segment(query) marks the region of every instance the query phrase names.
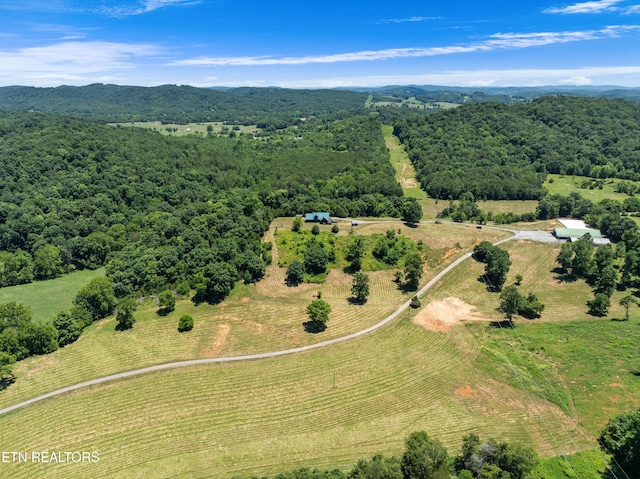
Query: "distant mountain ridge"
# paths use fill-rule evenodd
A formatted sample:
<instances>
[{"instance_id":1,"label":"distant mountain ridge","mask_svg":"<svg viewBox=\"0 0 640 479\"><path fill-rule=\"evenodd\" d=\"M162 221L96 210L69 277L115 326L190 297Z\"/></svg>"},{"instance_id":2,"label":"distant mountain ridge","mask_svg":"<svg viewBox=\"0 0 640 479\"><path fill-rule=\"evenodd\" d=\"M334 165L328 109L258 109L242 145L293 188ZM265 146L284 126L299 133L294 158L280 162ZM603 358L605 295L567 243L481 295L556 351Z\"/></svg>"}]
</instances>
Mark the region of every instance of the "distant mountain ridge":
<instances>
[{"instance_id":1,"label":"distant mountain ridge","mask_svg":"<svg viewBox=\"0 0 640 479\"><path fill-rule=\"evenodd\" d=\"M237 88L201 88L189 86L165 85L155 87L125 86L106 84L92 84L84 86L64 86L45 88L21 86L0 87L0 110L32 111L70 115L109 122L158 121L166 123L211 122L219 121L231 123L258 124L262 127L282 128L295 123L306 117L335 114L344 110L363 109L369 96L380 103L412 98L424 103L437 102L457 104L495 102L509 104L529 102L541 96L567 95L576 96L595 96L607 98L623 98L640 102L640 87L632 88L613 86L561 86L525 87L455 87L431 85L393 85L381 87L352 87L329 89L287 89L278 87L258 88L249 87Z\"/></svg>"}]
</instances>

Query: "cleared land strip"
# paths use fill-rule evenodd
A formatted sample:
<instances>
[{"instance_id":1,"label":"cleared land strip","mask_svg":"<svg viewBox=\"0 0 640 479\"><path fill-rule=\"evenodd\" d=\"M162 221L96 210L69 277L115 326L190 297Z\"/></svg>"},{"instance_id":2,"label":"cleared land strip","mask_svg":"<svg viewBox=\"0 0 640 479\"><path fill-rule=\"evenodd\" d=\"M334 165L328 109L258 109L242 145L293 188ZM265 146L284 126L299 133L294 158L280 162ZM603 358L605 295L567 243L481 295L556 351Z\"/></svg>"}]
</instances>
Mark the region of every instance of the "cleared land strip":
<instances>
[{"instance_id":1,"label":"cleared land strip","mask_svg":"<svg viewBox=\"0 0 640 479\"><path fill-rule=\"evenodd\" d=\"M7 413L37 402L82 388L132 376L174 368L189 366L237 361L243 361L270 358L307 351L360 337L380 328L392 321L409 308L411 300L408 300L382 321L364 330L341 337L297 348L258 354L187 360L156 365L111 375L80 383L53 391L5 408L0 409L0 416ZM415 294L419 296L423 294L453 269L466 259L470 257L472 253L466 253L452 263L434 277ZM517 233L514 237L506 238L495 243L497 245L518 237Z\"/></svg>"}]
</instances>

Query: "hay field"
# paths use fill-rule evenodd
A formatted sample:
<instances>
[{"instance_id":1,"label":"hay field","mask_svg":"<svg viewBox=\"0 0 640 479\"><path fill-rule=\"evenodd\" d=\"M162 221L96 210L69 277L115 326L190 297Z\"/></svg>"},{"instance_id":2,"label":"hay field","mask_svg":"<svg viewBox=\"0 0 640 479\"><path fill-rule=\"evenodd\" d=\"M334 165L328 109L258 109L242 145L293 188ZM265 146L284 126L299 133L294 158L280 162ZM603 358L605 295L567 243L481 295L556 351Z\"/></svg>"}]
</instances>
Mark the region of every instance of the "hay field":
<instances>
[{"instance_id":1,"label":"hay field","mask_svg":"<svg viewBox=\"0 0 640 479\"><path fill-rule=\"evenodd\" d=\"M365 305L350 304L351 277L339 270L332 270L324 284L303 284L294 288L286 286L284 282L285 268L278 268L278 252L274 247L273 261L263 280L253 285L238 284L229 298L217 305L195 305L187 299L178 301L175 312L163 317L157 315L157 299L151 298L139 305L133 329L122 332L115 331L115 320L113 316L97 322L86 330L77 342L48 355L28 358L15 366L17 381L8 389L0 392L0 406L8 406L50 391L95 378L151 365L190 359L250 354L293 348L351 334L373 325L382 320L410 297L393 282L393 270L369 273L371 294ZM429 264L425 268L423 283L481 240L495 241L508 234L500 231L478 230L458 225L422 225L417 228L408 228L397 220L359 225L355 234L383 233L390 228L398 229L415 240L421 239L433 249ZM315 297L319 291L332 308L327 330L317 334L306 333L302 324L307 320L305 308ZM178 317L187 313L194 318L195 328L187 333L178 333L177 328ZM273 235L278 225L291 225L292 218L275 220L264 238L275 245ZM348 234L346 228L339 234Z\"/></svg>"},{"instance_id":2,"label":"hay field","mask_svg":"<svg viewBox=\"0 0 640 479\"><path fill-rule=\"evenodd\" d=\"M0 447L4 450L99 451L101 461L96 464L3 464L3 478L24 478L45 475L49 478L97 478L224 477L272 474L295 467L350 467L357 459L381 452L388 454L400 452L407 434L422 428L441 440L453 453L463 435L470 432L533 445L544 457L592 448L592 443L575 421L556 406L496 380L472 366L482 343L461 325L446 332L432 332L404 317L378 332L350 342L287 357L261 361L187 368L142 376L78 391L28 407L0 418Z\"/></svg>"}]
</instances>

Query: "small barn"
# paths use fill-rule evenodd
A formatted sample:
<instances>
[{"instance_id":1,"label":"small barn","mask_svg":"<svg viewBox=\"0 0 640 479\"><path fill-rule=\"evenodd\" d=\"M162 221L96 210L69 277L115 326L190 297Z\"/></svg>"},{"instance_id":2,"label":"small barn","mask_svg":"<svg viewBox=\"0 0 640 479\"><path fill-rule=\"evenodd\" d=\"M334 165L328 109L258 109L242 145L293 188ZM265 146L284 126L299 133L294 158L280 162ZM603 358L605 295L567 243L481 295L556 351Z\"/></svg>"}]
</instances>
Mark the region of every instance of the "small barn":
<instances>
[{"instance_id":1,"label":"small barn","mask_svg":"<svg viewBox=\"0 0 640 479\"><path fill-rule=\"evenodd\" d=\"M311 222L323 224L332 224L332 220L328 212L315 212L311 213L307 213L305 216L305 222Z\"/></svg>"}]
</instances>

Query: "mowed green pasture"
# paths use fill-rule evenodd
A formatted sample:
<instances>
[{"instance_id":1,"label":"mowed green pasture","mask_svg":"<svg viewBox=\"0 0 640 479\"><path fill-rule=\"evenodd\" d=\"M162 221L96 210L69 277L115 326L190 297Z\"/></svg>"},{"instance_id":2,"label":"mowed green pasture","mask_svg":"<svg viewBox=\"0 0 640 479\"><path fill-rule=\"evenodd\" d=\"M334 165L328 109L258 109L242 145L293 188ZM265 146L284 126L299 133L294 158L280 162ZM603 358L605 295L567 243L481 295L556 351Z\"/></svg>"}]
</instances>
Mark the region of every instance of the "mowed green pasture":
<instances>
[{"instance_id":1,"label":"mowed green pasture","mask_svg":"<svg viewBox=\"0 0 640 479\"><path fill-rule=\"evenodd\" d=\"M514 283L516 275L521 274L523 279L520 289L522 293L527 294L531 291L536 293L546 308L537 322L549 321L597 320L589 314L586 302L594 298L590 287L584 280L566 281L557 273L552 272L557 267L556 258L560 250L560 244L539 243L527 241L510 241L500 247L509 251L512 263L505 285ZM484 270L484 264L473 260L462 264L443 279L425 295L427 300L441 300L450 296L458 298L476 307L479 313L488 319L494 320L502 318L496 310L499 304L499 293L487 293L485 284L479 279ZM624 313L617 301L627 293L615 291L612 300L612 305L608 319L622 317ZM517 322L527 321L519 318Z\"/></svg>"},{"instance_id":2,"label":"mowed green pasture","mask_svg":"<svg viewBox=\"0 0 640 479\"><path fill-rule=\"evenodd\" d=\"M550 194L560 194L566 196L571 193L576 192L595 203L605 199L613 199L621 202L625 199L629 197L627 194L615 192L615 185L621 181L628 181L630 180L608 179L604 180L604 184L601 190L597 187L592 189L588 188L580 188L583 183L591 181L591 178L580 176L576 176L549 174L543 186L548 190Z\"/></svg>"},{"instance_id":3,"label":"mowed green pasture","mask_svg":"<svg viewBox=\"0 0 640 479\"><path fill-rule=\"evenodd\" d=\"M180 136L193 135L205 135L209 134L207 129L210 124L213 128L213 133L219 133L225 127L231 130L237 125L231 125L220 122L206 122L181 124L154 122L135 122L131 123L123 123L117 124L123 126L136 127L154 130L164 135ZM242 125L238 125L239 130L235 132L247 133L258 128L254 125L246 126Z\"/></svg>"},{"instance_id":4,"label":"mowed green pasture","mask_svg":"<svg viewBox=\"0 0 640 479\"><path fill-rule=\"evenodd\" d=\"M400 453L407 434L423 428L455 453L463 435L474 431L490 437L532 445L544 456L589 449L594 446L573 420L554 405L494 379L472 366L482 344L465 326L454 327L448 332L433 332L415 324L406 316L375 333L346 343L281 358L187 368L146 375L86 389L43 402L0 417L0 446L1 450L99 451L99 464L2 464L2 477L94 478L226 477L271 474L297 467L351 467L357 459L377 453Z\"/></svg>"},{"instance_id":5,"label":"mowed green pasture","mask_svg":"<svg viewBox=\"0 0 640 479\"><path fill-rule=\"evenodd\" d=\"M150 298L138 307L136 322L130 331L116 332L114 316L94 324L85 330L78 341L49 355L30 357L14 366L17 382L0 394L0 406L7 406L56 389L106 375L160 363L199 358L239 355L288 349L342 336L364 329L380 321L411 297L411 293L402 291L393 280L394 270L369 272L371 296L365 305L356 305L349 302L352 277L338 269L332 270L323 284L302 284L296 287L285 286L285 268L276 267L279 261L278 250L273 248L273 261L263 280L253 285L238 284L229 298L217 305L195 305L188 299L179 300L175 311L167 316L157 316L157 298ZM417 241L421 238L431 249L430 263L425 266L424 283L457 257L482 240L496 241L509 235L502 231L478 230L460 225L421 225L417 228L408 228L398 220L364 224L355 228L354 234L383 234L388 229L395 229ZM306 307L316 296L319 290L332 309L327 329L319 334L306 333L302 324L307 320ZM177 331L178 318L185 313L194 317L195 327L191 332L181 333ZM292 217L274 220L265 240L274 242L274 229L292 225ZM339 234L349 234L345 227Z\"/></svg>"},{"instance_id":6,"label":"mowed green pasture","mask_svg":"<svg viewBox=\"0 0 640 479\"><path fill-rule=\"evenodd\" d=\"M618 321L624 317L624 309L617 303L627 292L614 292L609 315L603 319L588 315L586 302L594 297L590 287L582 280L571 282L561 281L553 270L556 266L555 259L559 250L558 245L519 241L506 243L502 246L509 251L512 262L507 284L513 283L515 275L520 274L524 277L520 289L525 294L533 290L546 307L540 319L532 320L517 318L515 329L488 328L482 323L469 324L470 329L484 338L483 351L475 365L496 378L503 378L515 387L523 387L534 394L542 396L557 404L567 413L573 412L588 432L596 437L610 417L630 407L640 407L640 378L630 372L640 369L638 346L640 342L640 308L630 309L630 322ZM486 292L484 284L477 279L483 271L484 265L471 260L463 263L424 296L423 301L442 301L449 297L458 298L475 307L479 315L486 319L497 320L504 319L496 310L499 303L499 294Z\"/></svg>"},{"instance_id":7,"label":"mowed green pasture","mask_svg":"<svg viewBox=\"0 0 640 479\"><path fill-rule=\"evenodd\" d=\"M94 278L105 275L104 267L96 270L86 270L74 272L55 279L8 287L0 288L0 303L13 302L21 303L30 306L34 321L39 322L50 320L59 312L72 307L72 302L79 290L87 284Z\"/></svg>"},{"instance_id":8,"label":"mowed green pasture","mask_svg":"<svg viewBox=\"0 0 640 479\"><path fill-rule=\"evenodd\" d=\"M396 179L403 189L405 195L421 200L427 199L426 193L420 188L420 184L416 178L416 172L406 152L404 145L402 145L397 137L393 135L393 127L390 125L383 125L382 129L388 151L389 150L391 163L395 170L395 175Z\"/></svg>"}]
</instances>

